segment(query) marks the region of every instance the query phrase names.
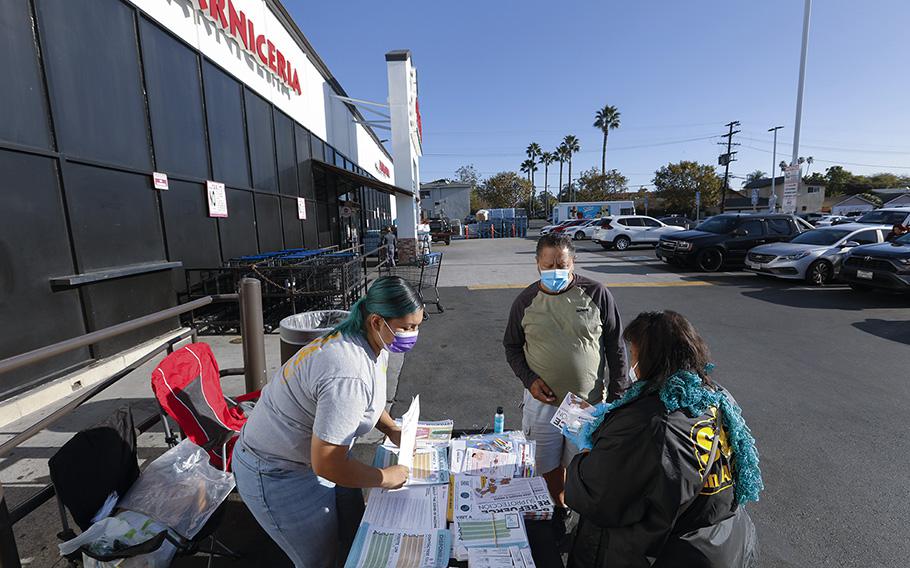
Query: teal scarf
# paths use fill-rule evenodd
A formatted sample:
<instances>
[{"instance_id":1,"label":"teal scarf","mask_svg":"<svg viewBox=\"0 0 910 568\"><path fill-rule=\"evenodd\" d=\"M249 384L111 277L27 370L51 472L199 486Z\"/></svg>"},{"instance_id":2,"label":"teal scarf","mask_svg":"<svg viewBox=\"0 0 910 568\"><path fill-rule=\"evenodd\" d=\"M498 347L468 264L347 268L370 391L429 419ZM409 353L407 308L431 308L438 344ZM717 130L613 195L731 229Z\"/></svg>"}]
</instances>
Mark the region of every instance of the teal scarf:
<instances>
[{"instance_id":1,"label":"teal scarf","mask_svg":"<svg viewBox=\"0 0 910 568\"><path fill-rule=\"evenodd\" d=\"M721 391L715 391L705 387L700 376L692 371L679 371L667 379L658 394L667 411L685 410L689 416L700 416L708 413L709 407L715 406L721 409L724 424L733 455L733 475L736 500L741 505L751 501L757 502L764 487L759 466L759 458L753 435L743 419L741 409ZM639 381L632 385L622 397L612 402L597 405L597 419L584 429L592 432L601 424L606 414L638 398L647 386L647 381ZM714 369L714 364L709 364L705 371L709 373Z\"/></svg>"}]
</instances>

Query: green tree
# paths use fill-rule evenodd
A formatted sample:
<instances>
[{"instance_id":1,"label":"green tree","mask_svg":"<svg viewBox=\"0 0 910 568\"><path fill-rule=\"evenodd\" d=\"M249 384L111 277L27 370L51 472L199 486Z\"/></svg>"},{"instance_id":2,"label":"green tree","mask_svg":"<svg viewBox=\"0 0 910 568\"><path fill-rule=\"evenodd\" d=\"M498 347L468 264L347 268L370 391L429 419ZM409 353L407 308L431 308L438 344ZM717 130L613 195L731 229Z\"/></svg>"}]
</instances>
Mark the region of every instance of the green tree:
<instances>
[{"instance_id":1,"label":"green tree","mask_svg":"<svg viewBox=\"0 0 910 568\"><path fill-rule=\"evenodd\" d=\"M557 158L556 154L552 152L541 152L540 161L544 166L544 195L543 202L545 206L543 210L544 216L548 215L551 209L549 201L550 197L548 189L548 168Z\"/></svg>"},{"instance_id":2,"label":"green tree","mask_svg":"<svg viewBox=\"0 0 910 568\"><path fill-rule=\"evenodd\" d=\"M477 186L479 179L478 173L472 163L471 165L464 165L455 170L456 178L459 182L469 184L473 187Z\"/></svg>"},{"instance_id":3,"label":"green tree","mask_svg":"<svg viewBox=\"0 0 910 568\"><path fill-rule=\"evenodd\" d=\"M656 188L658 197L664 200L667 211L678 213L687 213L695 210L695 195L697 191L701 192L701 207L715 206L719 203L721 195L722 180L717 174L713 166L699 164L693 161L682 161L677 163L671 163L657 170L653 179L653 183Z\"/></svg>"},{"instance_id":4,"label":"green tree","mask_svg":"<svg viewBox=\"0 0 910 568\"><path fill-rule=\"evenodd\" d=\"M534 174L537 170L536 164L538 159L542 153L542 149L538 143L532 141L526 149L526 154L528 158L534 165L534 166L530 168L530 174L531 190L530 201L533 202L534 193L536 192L535 178Z\"/></svg>"},{"instance_id":5,"label":"green tree","mask_svg":"<svg viewBox=\"0 0 910 568\"><path fill-rule=\"evenodd\" d=\"M572 135L566 135L562 143L566 150L568 165L568 180L570 187L572 184L572 156L580 151L580 144L576 136ZM572 198L575 199L574 193Z\"/></svg>"},{"instance_id":6,"label":"green tree","mask_svg":"<svg viewBox=\"0 0 910 568\"><path fill-rule=\"evenodd\" d=\"M581 172L576 187L576 201L603 201L615 198L617 194L628 191L628 179L615 169L611 170L604 174L594 166L588 170Z\"/></svg>"},{"instance_id":7,"label":"green tree","mask_svg":"<svg viewBox=\"0 0 910 568\"><path fill-rule=\"evenodd\" d=\"M520 206L526 203L530 190L530 183L527 179L523 179L517 172L505 171L496 174L485 180L478 191L480 197L490 208L506 208Z\"/></svg>"},{"instance_id":8,"label":"green tree","mask_svg":"<svg viewBox=\"0 0 910 568\"><path fill-rule=\"evenodd\" d=\"M606 175L606 171L605 167L606 161L606 153L609 131L620 127L620 118L621 114L615 106L606 105L596 112L595 119L593 126L601 130L603 135L602 152L602 162L601 173Z\"/></svg>"},{"instance_id":9,"label":"green tree","mask_svg":"<svg viewBox=\"0 0 910 568\"><path fill-rule=\"evenodd\" d=\"M844 169L842 166L836 165L827 168L825 173L826 187L826 193L829 195L841 195L845 193L848 184L853 177L852 173Z\"/></svg>"},{"instance_id":10,"label":"green tree","mask_svg":"<svg viewBox=\"0 0 910 568\"><path fill-rule=\"evenodd\" d=\"M764 179L768 175L766 173L760 170L755 170L747 175L745 183L747 184Z\"/></svg>"},{"instance_id":11,"label":"green tree","mask_svg":"<svg viewBox=\"0 0 910 568\"><path fill-rule=\"evenodd\" d=\"M490 207L490 206L482 196L481 194L482 192L481 188L476 187L470 191L470 211L472 215L481 209L486 209Z\"/></svg>"}]
</instances>

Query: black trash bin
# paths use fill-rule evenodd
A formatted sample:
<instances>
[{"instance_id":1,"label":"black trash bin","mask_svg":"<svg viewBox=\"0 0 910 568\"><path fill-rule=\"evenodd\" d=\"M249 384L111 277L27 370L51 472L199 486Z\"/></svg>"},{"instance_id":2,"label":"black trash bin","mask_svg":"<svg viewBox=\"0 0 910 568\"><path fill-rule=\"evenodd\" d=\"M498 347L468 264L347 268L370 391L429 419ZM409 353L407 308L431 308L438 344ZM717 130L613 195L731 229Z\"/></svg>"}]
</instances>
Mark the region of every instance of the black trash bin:
<instances>
[{"instance_id":1,"label":"black trash bin","mask_svg":"<svg viewBox=\"0 0 910 568\"><path fill-rule=\"evenodd\" d=\"M313 340L327 333L341 322L348 316L349 312L342 310L321 310L291 315L281 320L279 327L281 364L283 364L295 354L299 349Z\"/></svg>"}]
</instances>

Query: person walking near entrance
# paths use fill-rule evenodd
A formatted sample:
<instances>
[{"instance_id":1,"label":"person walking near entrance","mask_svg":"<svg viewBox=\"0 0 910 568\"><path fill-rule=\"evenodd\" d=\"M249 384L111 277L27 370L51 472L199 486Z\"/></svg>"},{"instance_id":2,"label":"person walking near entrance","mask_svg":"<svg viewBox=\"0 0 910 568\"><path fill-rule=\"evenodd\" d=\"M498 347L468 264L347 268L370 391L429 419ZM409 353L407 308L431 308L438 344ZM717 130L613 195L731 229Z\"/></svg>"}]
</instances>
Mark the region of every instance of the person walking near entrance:
<instances>
[{"instance_id":1,"label":"person walking near entrance","mask_svg":"<svg viewBox=\"0 0 910 568\"><path fill-rule=\"evenodd\" d=\"M386 247L386 261L392 266L396 266L396 259L397 237L393 231L392 226L386 228L383 238L383 243Z\"/></svg>"},{"instance_id":2,"label":"person walking near entrance","mask_svg":"<svg viewBox=\"0 0 910 568\"><path fill-rule=\"evenodd\" d=\"M524 386L522 428L526 435L537 442L536 457L538 470L543 476L556 505L561 508L559 516L566 516L564 493L566 466L579 450L549 423L567 392L573 392L593 404L616 399L631 385L625 371L625 353L621 337L622 326L618 309L610 292L599 283L574 273L575 248L569 237L551 234L541 237L537 244L536 257L540 279L524 289L514 301L503 340L507 361Z\"/></svg>"}]
</instances>

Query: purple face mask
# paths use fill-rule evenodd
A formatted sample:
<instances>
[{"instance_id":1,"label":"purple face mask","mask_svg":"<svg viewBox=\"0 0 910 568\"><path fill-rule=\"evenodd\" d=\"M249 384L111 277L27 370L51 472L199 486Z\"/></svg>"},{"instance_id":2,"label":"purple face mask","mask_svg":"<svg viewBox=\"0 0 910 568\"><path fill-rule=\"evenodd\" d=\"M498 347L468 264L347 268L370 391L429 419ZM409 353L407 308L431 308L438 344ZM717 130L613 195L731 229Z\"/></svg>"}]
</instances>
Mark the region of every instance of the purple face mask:
<instances>
[{"instance_id":1,"label":"purple face mask","mask_svg":"<svg viewBox=\"0 0 910 568\"><path fill-rule=\"evenodd\" d=\"M418 335L418 330L410 331L402 331L396 332L383 320L387 328L393 333L394 337L393 341L385 346L388 351L392 353L404 353L409 351L413 348L417 341Z\"/></svg>"}]
</instances>

